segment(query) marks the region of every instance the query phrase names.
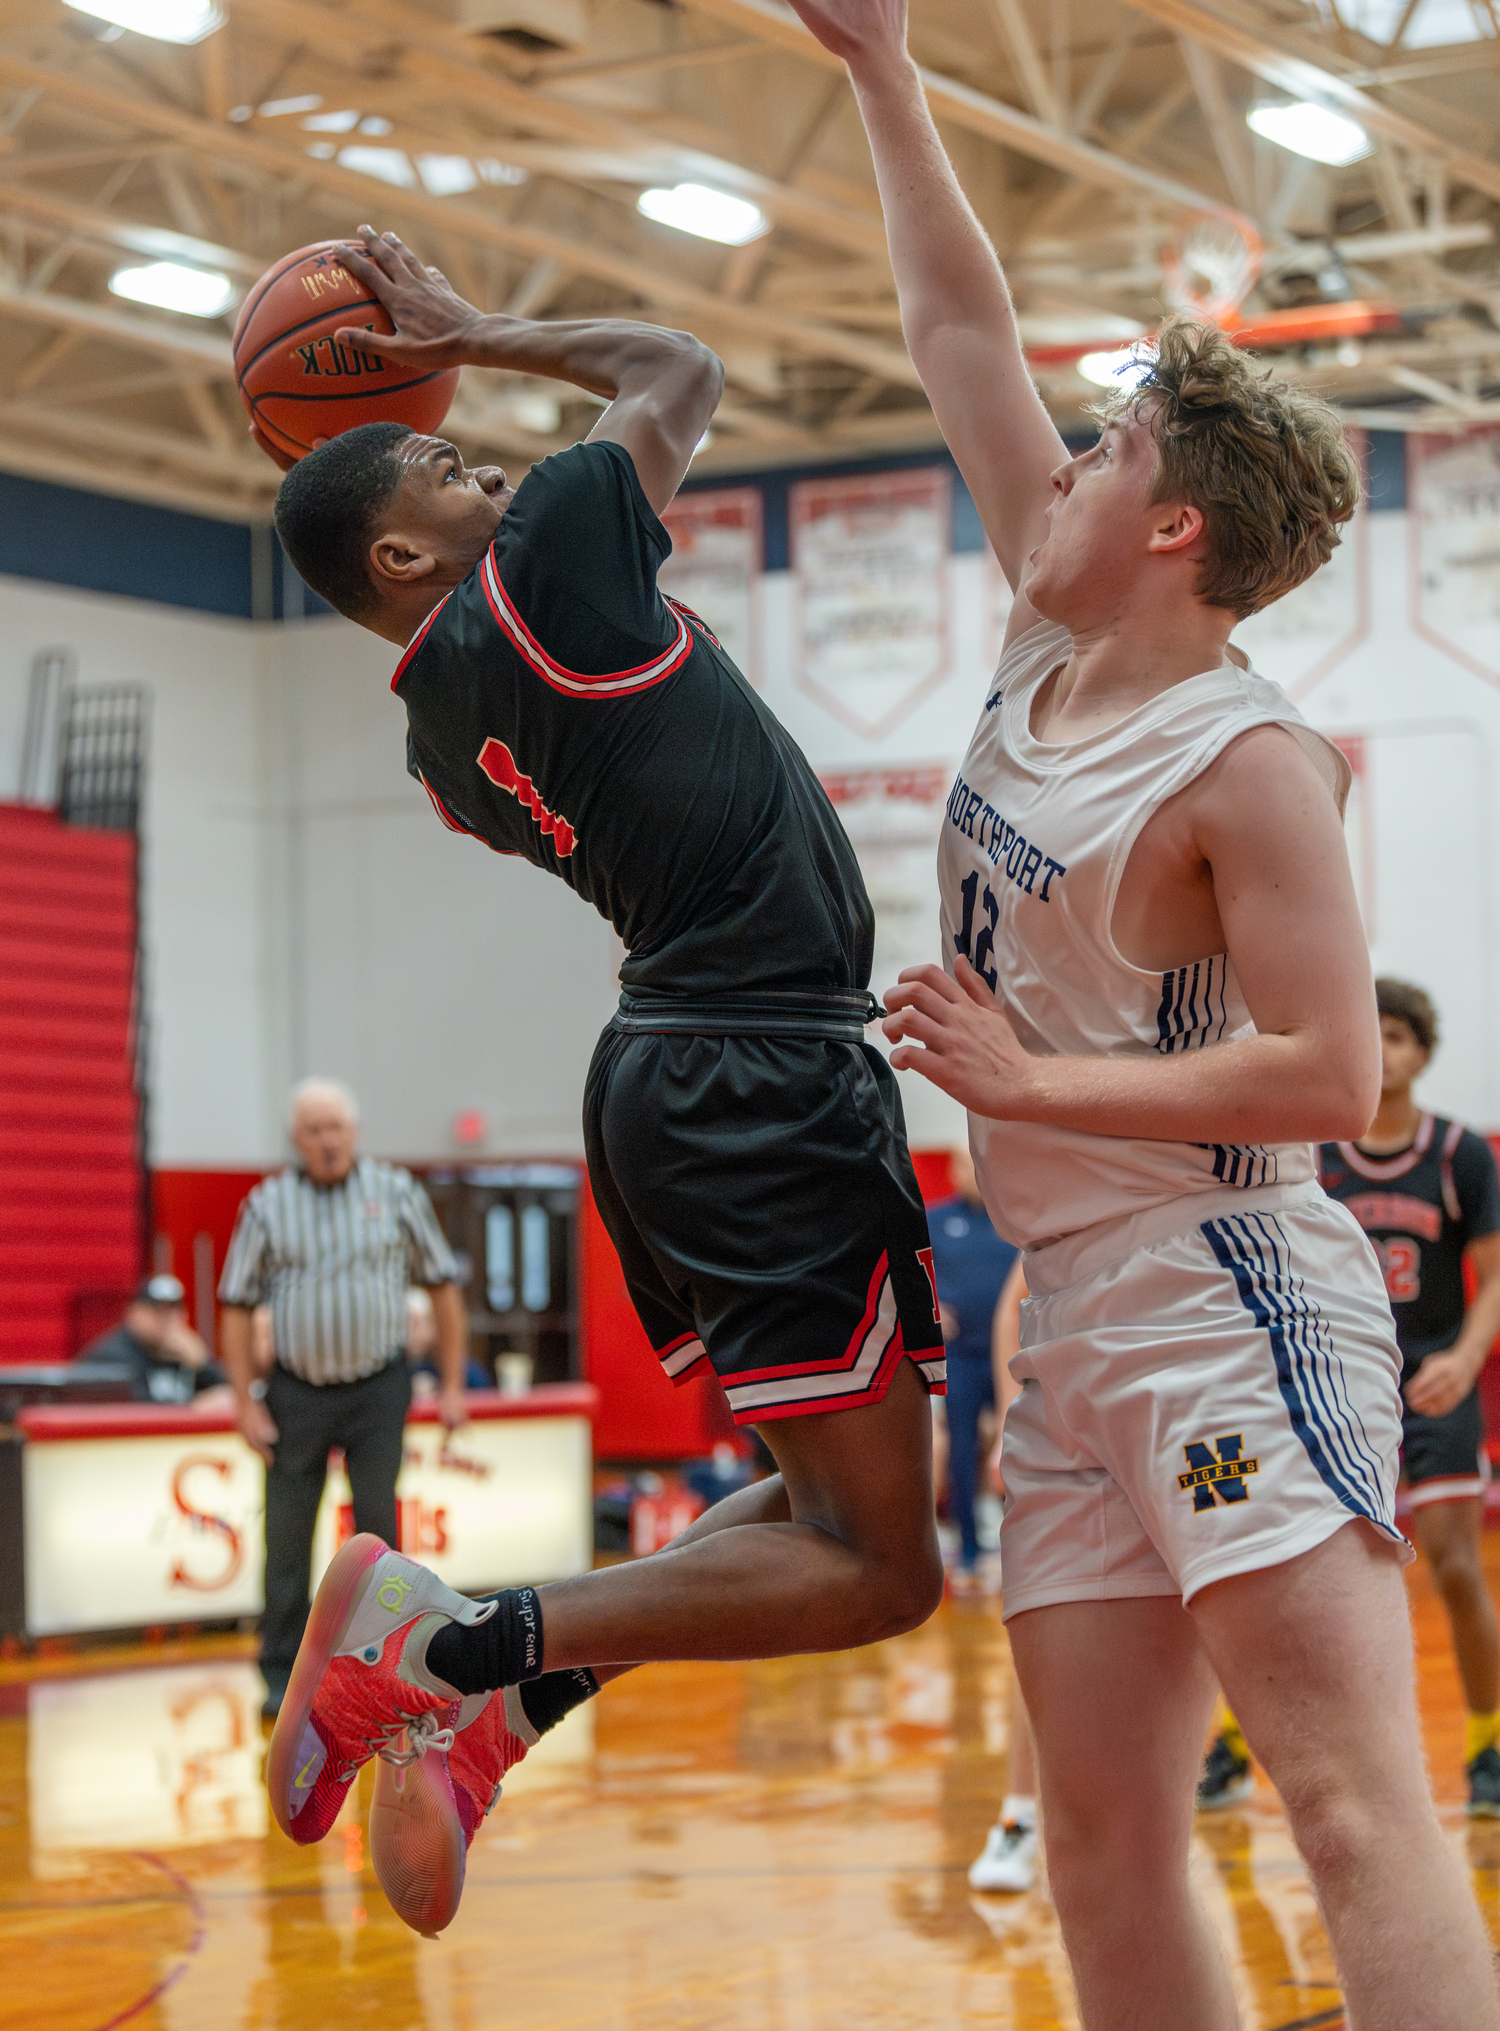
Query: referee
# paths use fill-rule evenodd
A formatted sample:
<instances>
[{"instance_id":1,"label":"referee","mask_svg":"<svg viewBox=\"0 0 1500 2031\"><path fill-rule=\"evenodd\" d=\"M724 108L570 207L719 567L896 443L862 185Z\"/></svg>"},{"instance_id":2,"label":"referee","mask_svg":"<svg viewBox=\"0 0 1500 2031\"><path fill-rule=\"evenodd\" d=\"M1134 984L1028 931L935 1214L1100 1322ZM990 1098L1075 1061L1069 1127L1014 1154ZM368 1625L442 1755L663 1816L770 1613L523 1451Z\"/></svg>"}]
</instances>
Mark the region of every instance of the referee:
<instances>
[{"instance_id":1,"label":"referee","mask_svg":"<svg viewBox=\"0 0 1500 2031\"><path fill-rule=\"evenodd\" d=\"M308 1078L291 1092L288 1130L298 1163L255 1186L240 1208L219 1288L222 1360L236 1395L239 1431L267 1465L265 1508L265 1601L260 1651L268 1718L279 1710L308 1615L312 1542L331 1448L342 1448L352 1492L355 1528L398 1546L396 1487L411 1390L404 1347L407 1289L412 1283L430 1288L437 1322L441 1421L450 1429L463 1423L467 1324L453 1257L423 1188L404 1169L357 1155L358 1107L352 1092L337 1081ZM276 1361L264 1383L256 1381L251 1349L251 1314L266 1300L272 1308Z\"/></svg>"}]
</instances>

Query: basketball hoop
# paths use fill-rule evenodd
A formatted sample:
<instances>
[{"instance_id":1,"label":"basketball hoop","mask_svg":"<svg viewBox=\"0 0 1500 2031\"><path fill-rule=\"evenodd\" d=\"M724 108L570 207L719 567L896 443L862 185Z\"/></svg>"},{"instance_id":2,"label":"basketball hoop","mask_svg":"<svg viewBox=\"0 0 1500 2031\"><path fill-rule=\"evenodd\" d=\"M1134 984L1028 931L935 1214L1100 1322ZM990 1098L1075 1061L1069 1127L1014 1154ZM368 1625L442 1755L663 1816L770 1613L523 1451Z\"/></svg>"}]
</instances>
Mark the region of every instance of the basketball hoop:
<instances>
[{"instance_id":1,"label":"basketball hoop","mask_svg":"<svg viewBox=\"0 0 1500 2031\"><path fill-rule=\"evenodd\" d=\"M1240 214L1226 211L1205 213L1191 219L1163 255L1163 294L1174 309L1193 312L1204 320L1222 326L1230 322L1260 276L1264 247L1252 224Z\"/></svg>"}]
</instances>

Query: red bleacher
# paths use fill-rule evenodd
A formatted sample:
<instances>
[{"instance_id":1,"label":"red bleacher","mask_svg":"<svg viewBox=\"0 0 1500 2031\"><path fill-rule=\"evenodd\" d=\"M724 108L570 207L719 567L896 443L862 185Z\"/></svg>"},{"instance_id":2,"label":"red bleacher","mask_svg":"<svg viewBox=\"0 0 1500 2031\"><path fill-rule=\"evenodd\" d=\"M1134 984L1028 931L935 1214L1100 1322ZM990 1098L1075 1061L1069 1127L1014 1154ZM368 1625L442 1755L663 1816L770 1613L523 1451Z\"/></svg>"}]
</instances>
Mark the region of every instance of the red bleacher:
<instances>
[{"instance_id":1,"label":"red bleacher","mask_svg":"<svg viewBox=\"0 0 1500 2031\"><path fill-rule=\"evenodd\" d=\"M53 1362L71 1357L83 1332L99 1330L140 1273L142 1190L133 1071L132 999L137 946L135 840L129 833L76 828L35 807L0 804L0 1362Z\"/></svg>"}]
</instances>

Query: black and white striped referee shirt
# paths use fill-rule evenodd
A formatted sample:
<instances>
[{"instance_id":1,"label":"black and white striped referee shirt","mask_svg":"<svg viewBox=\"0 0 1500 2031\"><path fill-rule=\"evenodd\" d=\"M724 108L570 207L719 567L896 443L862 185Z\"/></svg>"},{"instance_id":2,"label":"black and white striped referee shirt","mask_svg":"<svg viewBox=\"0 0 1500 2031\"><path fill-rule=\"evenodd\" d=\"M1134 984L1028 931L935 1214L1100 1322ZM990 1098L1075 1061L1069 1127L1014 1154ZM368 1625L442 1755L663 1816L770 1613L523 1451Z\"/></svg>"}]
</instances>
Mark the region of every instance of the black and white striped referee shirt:
<instances>
[{"instance_id":1,"label":"black and white striped referee shirt","mask_svg":"<svg viewBox=\"0 0 1500 2031\"><path fill-rule=\"evenodd\" d=\"M404 1348L408 1285L434 1286L456 1277L456 1263L424 1189L406 1170L372 1158L359 1159L341 1185L320 1188L294 1167L264 1180L249 1193L239 1212L218 1291L221 1303L250 1307L271 1302L277 1360L304 1381L317 1385L356 1381L383 1369Z\"/></svg>"}]
</instances>

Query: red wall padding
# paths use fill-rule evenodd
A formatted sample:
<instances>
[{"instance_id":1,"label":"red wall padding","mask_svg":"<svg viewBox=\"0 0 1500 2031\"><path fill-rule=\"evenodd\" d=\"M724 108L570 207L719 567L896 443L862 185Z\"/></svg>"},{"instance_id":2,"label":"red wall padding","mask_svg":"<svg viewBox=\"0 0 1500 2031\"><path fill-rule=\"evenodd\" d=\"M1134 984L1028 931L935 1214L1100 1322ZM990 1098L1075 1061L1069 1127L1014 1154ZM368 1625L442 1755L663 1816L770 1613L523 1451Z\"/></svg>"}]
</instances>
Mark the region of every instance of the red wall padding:
<instances>
[{"instance_id":1,"label":"red wall padding","mask_svg":"<svg viewBox=\"0 0 1500 2031\"><path fill-rule=\"evenodd\" d=\"M215 1292L240 1204L263 1174L259 1171L210 1171L158 1170L152 1174L153 1268L175 1274L185 1285L189 1319L201 1331L215 1315L204 1303ZM207 1292L199 1291L199 1266L207 1270ZM216 1344L216 1333L204 1335Z\"/></svg>"},{"instance_id":2,"label":"red wall padding","mask_svg":"<svg viewBox=\"0 0 1500 2031\"><path fill-rule=\"evenodd\" d=\"M142 1269L142 1175L137 1152L137 1104L133 1083L132 1006L136 942L135 841L131 834L63 825L51 810L0 804L0 1363L48 1363L66 1360L133 1287Z\"/></svg>"}]
</instances>

